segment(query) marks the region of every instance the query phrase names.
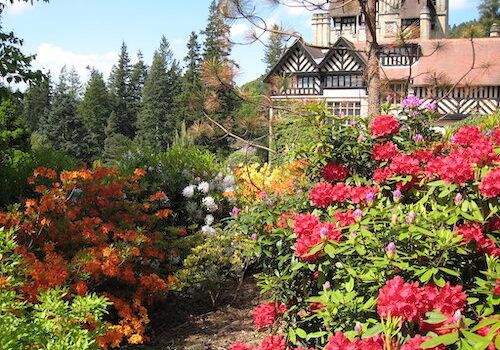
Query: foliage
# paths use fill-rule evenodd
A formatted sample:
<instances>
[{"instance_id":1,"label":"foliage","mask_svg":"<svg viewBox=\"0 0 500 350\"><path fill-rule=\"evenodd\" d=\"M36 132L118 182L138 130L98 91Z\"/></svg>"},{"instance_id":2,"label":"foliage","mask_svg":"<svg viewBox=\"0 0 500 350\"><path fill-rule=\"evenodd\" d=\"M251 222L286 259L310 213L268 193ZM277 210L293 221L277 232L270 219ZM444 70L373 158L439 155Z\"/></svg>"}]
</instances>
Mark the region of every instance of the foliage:
<instances>
[{"instance_id":1,"label":"foliage","mask_svg":"<svg viewBox=\"0 0 500 350\"><path fill-rule=\"evenodd\" d=\"M284 31L279 25L275 24L271 27L271 33L268 40L265 50L265 56L263 60L266 64L266 71L269 72L275 65L279 60L286 49L285 42L287 38L286 36L287 35L280 33Z\"/></svg>"},{"instance_id":2,"label":"foliage","mask_svg":"<svg viewBox=\"0 0 500 350\"><path fill-rule=\"evenodd\" d=\"M90 291L106 297L113 303L115 324L110 324L106 334L98 338L100 346L118 346L125 338L131 343L141 343L144 339L145 327L149 321L145 305L151 304L156 298L165 294L173 280L168 278L169 271L162 264L166 256L165 252L157 248L163 235L157 230L172 211L164 208L161 200L165 195L160 193L141 201L135 200L141 195L141 189L137 182L145 175L145 171L137 169L132 176L125 176L116 171L98 167L92 171L85 169L58 173L48 168L38 168L28 182L36 185L36 198L26 199L18 210L0 213L0 223L8 228L16 228L19 247L16 251L21 257L22 282L18 290L28 302L44 301L39 291L68 286L75 294L84 295Z\"/></svg>"},{"instance_id":3,"label":"foliage","mask_svg":"<svg viewBox=\"0 0 500 350\"><path fill-rule=\"evenodd\" d=\"M46 117L50 108L50 104L51 86L50 77L48 77L40 83L30 86L24 94L22 116L26 124L33 133L38 130L41 124Z\"/></svg>"},{"instance_id":4,"label":"foliage","mask_svg":"<svg viewBox=\"0 0 500 350\"><path fill-rule=\"evenodd\" d=\"M247 166L253 164L260 163L261 159L258 156L255 151L253 152L242 150L237 150L228 156L224 164L230 169L234 169L240 167Z\"/></svg>"},{"instance_id":5,"label":"foliage","mask_svg":"<svg viewBox=\"0 0 500 350\"><path fill-rule=\"evenodd\" d=\"M94 294L90 294L83 296L73 295L66 289L50 289L42 292L37 303L26 302L16 289L20 282L18 267L22 264L20 255L16 254L14 250L18 248L13 231L0 228L0 348L8 350L28 349L32 347L59 350L93 350L99 348L96 343L96 337L103 335L106 329L103 319L109 304L105 297L100 297Z\"/></svg>"},{"instance_id":6,"label":"foliage","mask_svg":"<svg viewBox=\"0 0 500 350\"><path fill-rule=\"evenodd\" d=\"M442 343L450 349L494 348L500 323L496 317L499 300L499 249L496 242L499 233L498 198L500 190L497 184L499 131L466 126L454 134L451 141L438 136L428 127L434 105L420 106L421 102L412 97L405 101L397 117L385 115L364 122L362 118L329 118L320 105L308 104L302 109L306 120L317 128L315 142L300 143L291 153L308 164L305 170L314 186L299 180L288 194L266 195L266 200L256 201L228 224L229 231L257 238L253 253L263 272L259 275L262 291L272 293L272 301L286 305L287 310L282 314L288 342L301 347L324 346L328 349L417 349L422 342L427 348L442 349ZM384 108L396 107L388 103Z\"/></svg>"},{"instance_id":7,"label":"foliage","mask_svg":"<svg viewBox=\"0 0 500 350\"><path fill-rule=\"evenodd\" d=\"M5 99L0 104L0 164L3 166L9 166L18 162L21 157L29 150L29 134L23 121L20 116L20 109L18 104L12 99Z\"/></svg>"}]
</instances>

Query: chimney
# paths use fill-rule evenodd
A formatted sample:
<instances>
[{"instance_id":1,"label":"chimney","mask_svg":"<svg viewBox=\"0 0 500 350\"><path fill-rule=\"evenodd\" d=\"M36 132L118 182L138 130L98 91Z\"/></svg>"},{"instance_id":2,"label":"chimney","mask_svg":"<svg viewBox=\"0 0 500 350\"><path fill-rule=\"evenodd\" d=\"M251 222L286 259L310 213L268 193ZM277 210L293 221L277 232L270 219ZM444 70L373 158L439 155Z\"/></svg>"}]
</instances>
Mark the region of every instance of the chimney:
<instances>
[{"instance_id":1,"label":"chimney","mask_svg":"<svg viewBox=\"0 0 500 350\"><path fill-rule=\"evenodd\" d=\"M331 24L329 15L326 11L325 13L319 13L313 14L312 20L313 38L313 45L327 47L330 43L330 38Z\"/></svg>"},{"instance_id":2,"label":"chimney","mask_svg":"<svg viewBox=\"0 0 500 350\"><path fill-rule=\"evenodd\" d=\"M500 27L497 23L493 23L490 29L490 37L500 37Z\"/></svg>"},{"instance_id":3,"label":"chimney","mask_svg":"<svg viewBox=\"0 0 500 350\"><path fill-rule=\"evenodd\" d=\"M431 14L429 9L426 5L421 9L420 14L420 38L423 40L429 40L431 36Z\"/></svg>"}]
</instances>

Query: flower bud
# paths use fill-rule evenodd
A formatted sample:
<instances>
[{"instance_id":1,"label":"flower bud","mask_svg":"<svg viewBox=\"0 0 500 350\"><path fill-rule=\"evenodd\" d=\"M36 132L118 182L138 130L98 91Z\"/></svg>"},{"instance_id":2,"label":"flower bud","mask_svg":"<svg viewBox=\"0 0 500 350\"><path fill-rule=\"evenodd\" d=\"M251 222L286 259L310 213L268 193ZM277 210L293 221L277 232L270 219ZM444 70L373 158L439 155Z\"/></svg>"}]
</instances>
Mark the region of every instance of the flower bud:
<instances>
[{"instance_id":1,"label":"flower bud","mask_svg":"<svg viewBox=\"0 0 500 350\"><path fill-rule=\"evenodd\" d=\"M459 203L460 205L463 199L463 196L459 193L455 196L454 201L456 206L457 205L458 207Z\"/></svg>"},{"instance_id":2,"label":"flower bud","mask_svg":"<svg viewBox=\"0 0 500 350\"><path fill-rule=\"evenodd\" d=\"M406 217L406 223L410 225L414 220L416 216L415 212L411 211Z\"/></svg>"},{"instance_id":3,"label":"flower bud","mask_svg":"<svg viewBox=\"0 0 500 350\"><path fill-rule=\"evenodd\" d=\"M353 213L353 217L355 218L356 222L360 222L361 220L362 215L363 217L363 211L360 209L356 209Z\"/></svg>"},{"instance_id":4,"label":"flower bud","mask_svg":"<svg viewBox=\"0 0 500 350\"><path fill-rule=\"evenodd\" d=\"M402 196L402 192L398 189L396 189L393 193L393 200L397 203L399 202Z\"/></svg>"},{"instance_id":5,"label":"flower bud","mask_svg":"<svg viewBox=\"0 0 500 350\"><path fill-rule=\"evenodd\" d=\"M398 215L394 214L395 215L392 215L391 219L391 223L394 225L396 225L398 220Z\"/></svg>"},{"instance_id":6,"label":"flower bud","mask_svg":"<svg viewBox=\"0 0 500 350\"><path fill-rule=\"evenodd\" d=\"M419 143L423 141L424 139L422 135L421 134L417 134L413 136L413 141L417 143Z\"/></svg>"},{"instance_id":7,"label":"flower bud","mask_svg":"<svg viewBox=\"0 0 500 350\"><path fill-rule=\"evenodd\" d=\"M396 247L395 243L391 242L386 246L385 251L386 249L386 253L389 259L392 259L395 255L396 251Z\"/></svg>"},{"instance_id":8,"label":"flower bud","mask_svg":"<svg viewBox=\"0 0 500 350\"><path fill-rule=\"evenodd\" d=\"M253 240L257 240L258 239L258 235L255 233L251 235L251 239Z\"/></svg>"},{"instance_id":9,"label":"flower bud","mask_svg":"<svg viewBox=\"0 0 500 350\"><path fill-rule=\"evenodd\" d=\"M328 229L326 227L322 227L320 230L320 237L321 235L324 239L326 237L328 233Z\"/></svg>"},{"instance_id":10,"label":"flower bud","mask_svg":"<svg viewBox=\"0 0 500 350\"><path fill-rule=\"evenodd\" d=\"M366 140L366 139L363 135L359 135L361 136L358 136L357 140L358 142L362 142Z\"/></svg>"},{"instance_id":11,"label":"flower bud","mask_svg":"<svg viewBox=\"0 0 500 350\"><path fill-rule=\"evenodd\" d=\"M327 281L323 284L323 288L326 289L331 289L331 285L329 281Z\"/></svg>"},{"instance_id":12,"label":"flower bud","mask_svg":"<svg viewBox=\"0 0 500 350\"><path fill-rule=\"evenodd\" d=\"M357 322L354 328L354 331L359 334L362 332L362 325L358 322Z\"/></svg>"},{"instance_id":13,"label":"flower bud","mask_svg":"<svg viewBox=\"0 0 500 350\"><path fill-rule=\"evenodd\" d=\"M457 310L454 314L452 318L452 322L455 324L459 324L462 320L462 315L460 310Z\"/></svg>"}]
</instances>

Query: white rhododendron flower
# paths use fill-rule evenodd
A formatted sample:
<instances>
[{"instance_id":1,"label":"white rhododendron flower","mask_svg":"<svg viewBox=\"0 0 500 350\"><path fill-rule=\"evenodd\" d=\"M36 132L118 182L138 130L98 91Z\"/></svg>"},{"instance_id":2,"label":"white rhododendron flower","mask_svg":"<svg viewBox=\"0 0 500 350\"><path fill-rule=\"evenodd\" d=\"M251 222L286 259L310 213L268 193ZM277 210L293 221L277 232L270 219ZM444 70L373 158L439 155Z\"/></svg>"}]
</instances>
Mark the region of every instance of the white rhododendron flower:
<instances>
[{"instance_id":1,"label":"white rhododendron flower","mask_svg":"<svg viewBox=\"0 0 500 350\"><path fill-rule=\"evenodd\" d=\"M204 181L205 182L201 182L198 186L198 190L205 194L209 192L210 186L208 182Z\"/></svg>"},{"instance_id":2,"label":"white rhododendron flower","mask_svg":"<svg viewBox=\"0 0 500 350\"><path fill-rule=\"evenodd\" d=\"M213 215L209 214L208 215L207 214L205 218L205 222L207 225L211 225L214 221L214 219Z\"/></svg>"},{"instance_id":3,"label":"white rhododendron flower","mask_svg":"<svg viewBox=\"0 0 500 350\"><path fill-rule=\"evenodd\" d=\"M182 193L184 197L189 198L191 198L194 194L194 193L196 186L194 185L190 185L184 188Z\"/></svg>"},{"instance_id":4,"label":"white rhododendron flower","mask_svg":"<svg viewBox=\"0 0 500 350\"><path fill-rule=\"evenodd\" d=\"M212 227L210 225L206 225L201 228L202 233L207 234L212 234L212 235L216 233L216 230Z\"/></svg>"}]
</instances>

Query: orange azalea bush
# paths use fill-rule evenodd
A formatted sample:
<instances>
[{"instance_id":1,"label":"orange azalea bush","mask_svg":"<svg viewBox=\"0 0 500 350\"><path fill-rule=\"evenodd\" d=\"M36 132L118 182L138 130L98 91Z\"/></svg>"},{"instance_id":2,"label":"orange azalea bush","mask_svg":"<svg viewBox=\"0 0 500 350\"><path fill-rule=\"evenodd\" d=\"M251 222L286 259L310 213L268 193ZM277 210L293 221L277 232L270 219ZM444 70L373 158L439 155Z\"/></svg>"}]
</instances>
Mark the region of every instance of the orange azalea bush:
<instances>
[{"instance_id":1,"label":"orange azalea bush","mask_svg":"<svg viewBox=\"0 0 500 350\"><path fill-rule=\"evenodd\" d=\"M140 169L136 170L132 176L123 176L119 171L102 168L57 173L51 169L39 168L28 181L36 187L37 197L25 200L24 207L8 212L0 212L0 225L17 230L18 252L22 258L23 283L18 290L29 302L36 302L41 291L60 286L68 286L74 294L81 295L91 292L107 297L113 304L114 310L107 334L98 339L102 347L115 347L126 340L130 343L142 343L145 339L145 327L149 322L146 306L167 292L174 279L168 275L169 270L164 268L165 252L157 248L163 235L155 230L172 211L161 207L166 195L160 191L143 203L133 199L140 197L141 189L137 182L146 172Z\"/></svg>"}]
</instances>

